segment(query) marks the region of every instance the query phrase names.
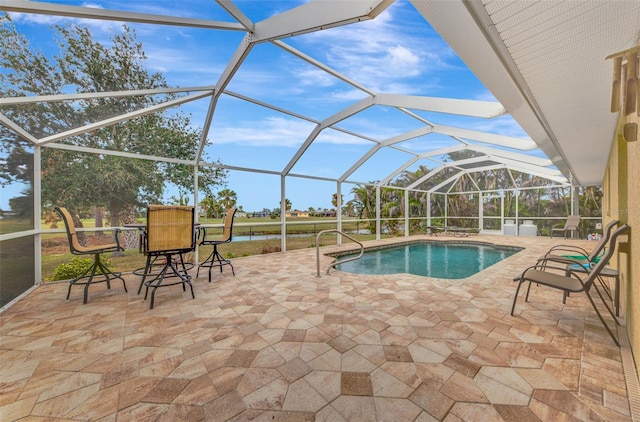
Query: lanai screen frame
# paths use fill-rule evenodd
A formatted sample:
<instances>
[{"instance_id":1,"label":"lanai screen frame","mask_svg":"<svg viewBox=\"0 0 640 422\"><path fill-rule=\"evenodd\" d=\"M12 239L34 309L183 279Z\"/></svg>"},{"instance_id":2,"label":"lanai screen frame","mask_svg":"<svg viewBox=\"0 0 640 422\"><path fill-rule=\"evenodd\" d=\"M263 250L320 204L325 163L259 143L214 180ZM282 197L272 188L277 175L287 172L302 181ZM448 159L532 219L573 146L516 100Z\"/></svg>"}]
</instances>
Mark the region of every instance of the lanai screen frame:
<instances>
[{"instance_id":1,"label":"lanai screen frame","mask_svg":"<svg viewBox=\"0 0 640 422\"><path fill-rule=\"evenodd\" d=\"M283 38L374 18L385 10L393 1L385 0L370 0L366 2L348 2L349 7L332 10L322 7L322 2L312 2L261 22L253 23L232 2L218 1L238 22L217 22L61 5L50 3L34 3L9 0L0 5L0 10L29 13L70 16L89 19L100 19L220 29L245 32L245 36L235 55L215 85L138 91L59 95L40 97L0 98L1 107L40 101L66 101L110 96L162 94L184 92L193 94L170 102L108 119L62 133L39 139L30 134L5 115L0 113L0 122L34 145L34 229L21 234L36 236L36 281L41 280L40 217L41 213L40 148L62 148L81 152L114 155L193 165L195 177L194 204L199 203L197 177L199 167L212 164L199 161L207 140L207 134L214 116L216 104L221 95L229 95L309 121L317 125L282 172L222 165L223 169L269 174L281 177L281 234L286 233L285 205L287 178L296 177L335 182L338 195L337 218L339 230L342 224L341 203L343 183L366 185L370 183L349 180L355 170L367 160L364 156L346 172L335 179L292 173L293 166L319 133L326 128L345 131L336 124L346 117L370 107L381 105L393 107L424 122L424 128L381 141L375 140L369 155L382 148L393 148L402 141L431 132L439 132L460 141L460 147L416 155L394 173L381 178L380 182L374 185L377 192L398 174L419 160L452 151L470 150L483 154L494 168L500 167L533 174L550 180L550 187L571 186L568 180L554 167L550 160L512 153L485 145L509 146L511 142L526 150L537 147L533 141L432 124L411 111L417 109L490 118L508 113L499 103L465 100L460 100L377 93L339 73L283 42ZM362 91L367 97L321 122L225 89L236 71L253 46L263 42L269 42ZM55 143L68 137L98 129L128 119L207 97L211 98L199 150L194 161L134 154L108 150L95 150ZM458 166L463 175L480 169L465 170L462 162L447 163L441 167ZM377 194L377 223L376 238L380 239L380 196ZM20 234L1 235L0 241L15 238ZM286 253L286 236L282 235L281 251ZM410 191L416 186L407 186L406 193ZM469 140L477 140L484 144L475 144ZM405 227L410 218L405 214ZM439 187L429 192L436 193Z\"/></svg>"}]
</instances>

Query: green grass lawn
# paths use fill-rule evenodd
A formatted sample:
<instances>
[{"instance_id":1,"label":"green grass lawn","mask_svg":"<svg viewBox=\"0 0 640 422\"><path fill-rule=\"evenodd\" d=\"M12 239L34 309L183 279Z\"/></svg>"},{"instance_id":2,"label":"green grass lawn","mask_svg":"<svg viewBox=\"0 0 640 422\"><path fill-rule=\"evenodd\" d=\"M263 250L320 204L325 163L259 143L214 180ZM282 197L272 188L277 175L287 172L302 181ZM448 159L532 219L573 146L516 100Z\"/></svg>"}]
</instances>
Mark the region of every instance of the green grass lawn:
<instances>
[{"instance_id":1,"label":"green grass lawn","mask_svg":"<svg viewBox=\"0 0 640 422\"><path fill-rule=\"evenodd\" d=\"M281 242L280 237L281 223L279 219L263 218L251 218L235 217L233 230L234 242L219 246L219 250L225 257L230 258L277 252L281 251ZM51 232L51 224L42 224L42 275L45 280L50 277L56 267L63 263L68 263L73 256L69 251L66 232L64 230L64 224L61 220L56 227L57 233ZM316 235L319 231L337 228L337 221L332 217L287 218L287 250L292 250L315 247ZM146 257L139 250L137 245L125 250L124 254L109 256L112 266L116 271L128 272L144 266ZM30 229L30 222L21 223L14 221L0 220L0 231L5 230L12 232ZM343 219L342 226L343 231L352 232L368 228L365 223ZM91 229L95 228L95 219L82 219L83 229L88 229L86 235L89 242L99 239ZM337 234L330 233L320 237L321 246L337 244ZM222 225L224 219L199 219L201 224ZM199 248L199 259L203 260L211 251L211 245ZM361 241L374 239L376 235L362 234L349 234ZM210 229L209 234L222 233L222 227ZM249 236L260 236L259 239L243 240ZM345 237L343 243L352 242ZM110 236L111 232L107 231L105 235ZM138 223L145 223L141 218Z\"/></svg>"},{"instance_id":2,"label":"green grass lawn","mask_svg":"<svg viewBox=\"0 0 640 422\"><path fill-rule=\"evenodd\" d=\"M281 242L279 238L265 240L235 241L219 246L218 249L222 255L229 259L259 254L280 252ZM146 257L136 249L126 249L124 256L110 256L111 263L114 269L119 271L128 272L144 266ZM47 254L43 252L42 264L43 279L49 277L57 266L70 260L74 256L69 253ZM287 238L287 249L292 250L315 247L316 236L294 237ZM337 235L326 235L321 238L321 246L333 245L337 244ZM211 245L198 248L200 262L212 252ZM376 239L374 235L358 235L354 237L361 241ZM350 239L344 238L343 244L350 243Z\"/></svg>"},{"instance_id":3,"label":"green grass lawn","mask_svg":"<svg viewBox=\"0 0 640 422\"><path fill-rule=\"evenodd\" d=\"M231 258L277 252L281 251L281 242L280 237L281 221L268 218L242 218L236 217L234 221L233 233L235 241L219 246L219 251L227 258ZM337 222L331 218L314 218L306 223L306 219L292 218L288 219L287 234L297 236L287 238L287 249L292 250L315 247L316 235L321 230L337 228ZM46 233L42 235L43 241L42 272L43 278L47 279L58 265L68 262L74 256L69 253L65 232L60 233ZM143 267L146 257L136 248L125 249L124 255L118 256L109 256L114 270L126 272ZM366 228L364 223L343 221L343 231L350 232ZM337 236L333 234L326 234L320 238L321 246L337 244ZM199 260L203 260L212 250L212 246L205 246L198 249ZM200 224L223 224L223 219L201 219ZM254 240L239 240L247 236L273 236L273 238ZM82 220L83 228L90 229L95 227L94 220ZM369 240L374 239L376 235L350 235L360 240ZM42 226L43 231L51 229L49 224ZM221 232L222 228L212 229L212 233ZM65 228L63 223L58 223L58 230ZM88 230L87 235L89 239L94 233ZM343 243L352 242L347 238L343 238ZM302 234L308 234L308 236L298 236Z\"/></svg>"}]
</instances>

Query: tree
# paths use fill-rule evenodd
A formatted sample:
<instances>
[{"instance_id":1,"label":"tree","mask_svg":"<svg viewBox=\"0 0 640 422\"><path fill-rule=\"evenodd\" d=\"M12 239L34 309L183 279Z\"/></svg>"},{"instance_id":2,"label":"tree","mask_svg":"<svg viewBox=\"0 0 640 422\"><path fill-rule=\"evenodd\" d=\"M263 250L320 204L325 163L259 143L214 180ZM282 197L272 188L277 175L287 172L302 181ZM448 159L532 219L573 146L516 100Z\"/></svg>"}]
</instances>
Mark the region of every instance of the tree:
<instances>
[{"instance_id":1,"label":"tree","mask_svg":"<svg viewBox=\"0 0 640 422\"><path fill-rule=\"evenodd\" d=\"M200 203L200 208L204 213L205 218L211 218L213 217L215 208L217 204L217 201L213 196L209 195L204 198Z\"/></svg>"},{"instance_id":2,"label":"tree","mask_svg":"<svg viewBox=\"0 0 640 422\"><path fill-rule=\"evenodd\" d=\"M224 189L218 192L218 200L224 210L228 209L235 206L237 202L237 195L235 191L228 189Z\"/></svg>"},{"instance_id":3,"label":"tree","mask_svg":"<svg viewBox=\"0 0 640 422\"><path fill-rule=\"evenodd\" d=\"M149 73L145 67L146 56L133 31L124 24L121 31L112 35L110 48L95 40L88 29L76 26L65 28L55 26L60 53L52 58L31 49L25 37L18 33L7 14L0 16L0 64L7 71L0 73L4 96L47 95L73 91L80 93L122 91L168 87L161 73ZM161 199L166 182L177 186L181 197L194 189L192 167L183 164L80 152L54 148L42 148L42 201L44 208L59 205L85 210L97 207L109 210L112 226L118 225L121 216L130 215L136 208ZM172 158L194 159L202 133L192 126L189 116L177 111L164 111L136 118L62 140L57 143L82 147ZM79 101L40 102L29 106L28 112L5 111L8 117L36 137L51 135L117 115L148 107L173 97L141 96L121 96ZM215 165L199 168L199 181L205 193L226 182L226 172ZM1 137L0 141L11 149L10 156L19 152L21 146L13 135Z\"/></svg>"},{"instance_id":4,"label":"tree","mask_svg":"<svg viewBox=\"0 0 640 422\"><path fill-rule=\"evenodd\" d=\"M368 219L367 223L370 233L375 233L376 229L376 206L375 208L376 200L376 194L374 184L363 185L365 184L359 184L352 188L351 192L353 195L353 207L356 212L357 217L361 219Z\"/></svg>"},{"instance_id":5,"label":"tree","mask_svg":"<svg viewBox=\"0 0 640 422\"><path fill-rule=\"evenodd\" d=\"M180 206L184 206L188 205L189 200L181 191L178 196L179 197L173 196L171 196L170 199L171 204Z\"/></svg>"},{"instance_id":6,"label":"tree","mask_svg":"<svg viewBox=\"0 0 640 422\"><path fill-rule=\"evenodd\" d=\"M357 202L352 199L347 202L343 208L343 211L346 216L351 217L356 216L356 207L355 209Z\"/></svg>"},{"instance_id":7,"label":"tree","mask_svg":"<svg viewBox=\"0 0 640 422\"><path fill-rule=\"evenodd\" d=\"M20 183L27 186L20 192L22 196L9 198L9 204L12 210L22 217L31 217L33 214L33 189L34 157L32 152L28 150L29 145L14 134L5 127L0 124L0 141L0 157L6 157L6 159L0 159L0 190L6 185L14 183Z\"/></svg>"},{"instance_id":8,"label":"tree","mask_svg":"<svg viewBox=\"0 0 640 422\"><path fill-rule=\"evenodd\" d=\"M292 208L292 204L290 200L286 198L285 199L285 211L289 212ZM280 205L282 205L281 203L280 201Z\"/></svg>"},{"instance_id":9,"label":"tree","mask_svg":"<svg viewBox=\"0 0 640 422\"><path fill-rule=\"evenodd\" d=\"M332 200L331 202L335 209L336 208L337 210L338 204L338 193L334 193L332 196ZM340 200L341 204L344 204L344 196L342 195L340 195Z\"/></svg>"}]
</instances>

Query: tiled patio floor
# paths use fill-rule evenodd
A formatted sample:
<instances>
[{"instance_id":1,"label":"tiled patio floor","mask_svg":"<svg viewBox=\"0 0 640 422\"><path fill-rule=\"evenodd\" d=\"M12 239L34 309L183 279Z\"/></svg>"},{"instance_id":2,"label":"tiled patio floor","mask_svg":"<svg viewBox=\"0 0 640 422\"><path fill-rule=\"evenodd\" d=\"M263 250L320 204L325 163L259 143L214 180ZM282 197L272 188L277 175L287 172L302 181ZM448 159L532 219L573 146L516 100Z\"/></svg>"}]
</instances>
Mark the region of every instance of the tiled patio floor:
<instances>
[{"instance_id":1,"label":"tiled patio floor","mask_svg":"<svg viewBox=\"0 0 640 422\"><path fill-rule=\"evenodd\" d=\"M528 248L468 279L451 281L406 275L368 276L335 272L316 278L315 249L234 259L236 274L214 272L212 284L202 275L195 283L195 301L177 285L158 290L153 311L137 292L138 279L128 277L129 294L116 282L109 291L103 283L92 287L87 305L82 305L82 287L73 288L70 301L65 300L66 283L44 285L0 315L0 420L185 421L453 421L631 421L620 351L602 328L583 295L572 295L563 309L561 293L533 286L530 303L518 302L516 318L509 315L515 284L511 279L558 239L481 236L469 239L524 246ZM455 240L441 235L437 240ZM589 249L594 243L582 241Z\"/></svg>"}]
</instances>

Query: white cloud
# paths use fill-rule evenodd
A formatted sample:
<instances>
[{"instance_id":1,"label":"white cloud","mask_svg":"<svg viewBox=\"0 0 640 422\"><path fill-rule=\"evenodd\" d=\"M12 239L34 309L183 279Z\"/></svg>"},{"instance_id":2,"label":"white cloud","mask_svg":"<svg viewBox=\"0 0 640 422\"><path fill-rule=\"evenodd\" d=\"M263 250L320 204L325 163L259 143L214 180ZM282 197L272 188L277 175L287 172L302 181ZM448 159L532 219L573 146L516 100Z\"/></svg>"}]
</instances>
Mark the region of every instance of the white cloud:
<instances>
[{"instance_id":1,"label":"white cloud","mask_svg":"<svg viewBox=\"0 0 640 422\"><path fill-rule=\"evenodd\" d=\"M103 19L89 19L69 17L27 13L10 13L11 18L17 23L41 25L51 26L56 25L63 26L67 26L72 24L80 26L85 26L89 28L93 31L98 31L106 33L122 26L123 22L102 20ZM97 9L104 9L100 6L95 4L85 4L82 6Z\"/></svg>"},{"instance_id":2,"label":"white cloud","mask_svg":"<svg viewBox=\"0 0 640 422\"><path fill-rule=\"evenodd\" d=\"M278 147L299 148L315 126L309 122L279 117L270 117L260 120L252 120L245 122L238 122L232 127L217 127L212 130L210 137L213 144L239 144L244 146L267 147L277 146ZM323 130L314 142L340 145L369 143L370 142L335 130Z\"/></svg>"},{"instance_id":3,"label":"white cloud","mask_svg":"<svg viewBox=\"0 0 640 422\"><path fill-rule=\"evenodd\" d=\"M247 146L262 146L266 147L273 146L297 148L302 144L307 134L311 132L313 125L307 122L277 117L271 117L258 121L253 119L244 123L236 121L233 127L223 127L215 128L211 133L210 137L214 144L224 144L235 143Z\"/></svg>"},{"instance_id":4,"label":"white cloud","mask_svg":"<svg viewBox=\"0 0 640 422\"><path fill-rule=\"evenodd\" d=\"M315 142L328 144L341 145L363 145L361 144L369 145L373 145L373 143L364 139L358 137L352 136L342 132L335 130L323 130L319 135Z\"/></svg>"},{"instance_id":5,"label":"white cloud","mask_svg":"<svg viewBox=\"0 0 640 422\"><path fill-rule=\"evenodd\" d=\"M195 55L191 50L183 48L177 48L172 44L155 44L145 44L145 53L147 57L146 65L149 69L167 74L166 76L171 78L171 85L176 84L182 86L207 85L215 84L218 76L224 68L224 63L215 63L209 55Z\"/></svg>"},{"instance_id":6,"label":"white cloud","mask_svg":"<svg viewBox=\"0 0 640 422\"><path fill-rule=\"evenodd\" d=\"M330 94L330 97L341 101L347 101L354 102L362 100L366 95L363 91L354 88L352 89L344 89L332 91Z\"/></svg>"},{"instance_id":7,"label":"white cloud","mask_svg":"<svg viewBox=\"0 0 640 422\"><path fill-rule=\"evenodd\" d=\"M424 77L434 71L452 67L445 60L449 57L455 57L448 46L435 36L424 32L424 25L418 25L414 22L404 21L400 8L394 5L375 19L329 30L316 32L300 38L306 45L323 48L317 51L325 57L318 57L337 70L373 90L391 92L391 85L398 92L409 94L424 90L425 85L416 86L415 80L409 82L412 78Z\"/></svg>"},{"instance_id":8,"label":"white cloud","mask_svg":"<svg viewBox=\"0 0 640 422\"><path fill-rule=\"evenodd\" d=\"M491 119L478 121L467 125L469 129L519 138L526 139L531 139L511 116L505 115L506 116L501 116Z\"/></svg>"},{"instance_id":9,"label":"white cloud","mask_svg":"<svg viewBox=\"0 0 640 422\"><path fill-rule=\"evenodd\" d=\"M324 71L317 68L307 68L300 71L296 71L291 73L300 81L301 86L317 86L326 87L334 85L336 81L334 77Z\"/></svg>"},{"instance_id":10,"label":"white cloud","mask_svg":"<svg viewBox=\"0 0 640 422\"><path fill-rule=\"evenodd\" d=\"M401 45L397 45L388 49L387 56L388 61L393 68L400 67L406 67L409 75L413 76L420 73L417 68L421 61L421 59L416 53Z\"/></svg>"}]
</instances>

